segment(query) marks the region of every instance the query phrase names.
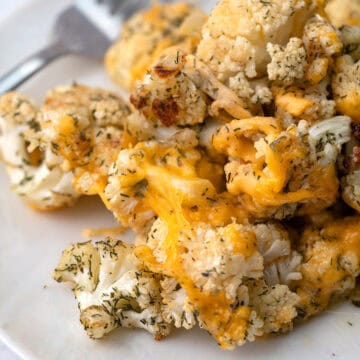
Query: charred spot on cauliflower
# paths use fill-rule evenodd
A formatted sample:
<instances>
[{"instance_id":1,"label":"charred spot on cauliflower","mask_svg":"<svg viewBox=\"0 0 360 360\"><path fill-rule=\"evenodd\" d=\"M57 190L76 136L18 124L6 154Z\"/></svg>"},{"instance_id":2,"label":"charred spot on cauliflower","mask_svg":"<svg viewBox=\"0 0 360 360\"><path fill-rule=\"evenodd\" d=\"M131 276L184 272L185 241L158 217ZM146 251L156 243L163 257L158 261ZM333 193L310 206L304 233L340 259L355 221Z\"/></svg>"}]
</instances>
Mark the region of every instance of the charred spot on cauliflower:
<instances>
[{"instance_id":1,"label":"charred spot on cauliflower","mask_svg":"<svg viewBox=\"0 0 360 360\"><path fill-rule=\"evenodd\" d=\"M185 54L178 50L174 54L170 54L162 58L154 65L146 76L143 82L140 82L131 96L131 103L148 119L166 126L177 125L194 125L203 122L207 114L207 107L205 94L199 90L191 80L184 74L182 70L185 63Z\"/></svg>"}]
</instances>

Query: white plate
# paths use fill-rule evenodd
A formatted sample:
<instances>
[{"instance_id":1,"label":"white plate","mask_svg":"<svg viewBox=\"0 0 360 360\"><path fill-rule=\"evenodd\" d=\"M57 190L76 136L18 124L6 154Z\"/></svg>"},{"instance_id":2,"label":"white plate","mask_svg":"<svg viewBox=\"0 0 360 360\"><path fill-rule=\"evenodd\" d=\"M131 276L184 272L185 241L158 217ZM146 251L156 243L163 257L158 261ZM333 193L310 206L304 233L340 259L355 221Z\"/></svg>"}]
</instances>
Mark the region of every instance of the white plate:
<instances>
[{"instance_id":1,"label":"white plate","mask_svg":"<svg viewBox=\"0 0 360 360\"><path fill-rule=\"evenodd\" d=\"M309 322L298 327L293 333L255 342L233 352L222 352L207 334L198 330L174 332L170 337L160 342L155 342L149 334L134 330L119 330L101 341L90 341L79 323L76 303L70 291L63 286L53 282L51 275L62 251L68 244L82 240L81 228L110 226L114 224L112 217L95 198L84 198L75 208L52 213L36 213L27 208L9 189L5 171L0 170L0 337L25 359L57 360L122 358L135 360L142 359L236 359L318 359L358 359L360 352L360 311L349 304L334 308ZM47 42L50 27L57 13L71 1L67 0L58 1L38 0L18 11L12 18L0 25L0 73ZM109 87L110 83L104 74L101 64L77 57L69 57L54 64L23 87L25 93L40 101L47 89L60 84L69 84L74 80L88 84Z\"/></svg>"}]
</instances>

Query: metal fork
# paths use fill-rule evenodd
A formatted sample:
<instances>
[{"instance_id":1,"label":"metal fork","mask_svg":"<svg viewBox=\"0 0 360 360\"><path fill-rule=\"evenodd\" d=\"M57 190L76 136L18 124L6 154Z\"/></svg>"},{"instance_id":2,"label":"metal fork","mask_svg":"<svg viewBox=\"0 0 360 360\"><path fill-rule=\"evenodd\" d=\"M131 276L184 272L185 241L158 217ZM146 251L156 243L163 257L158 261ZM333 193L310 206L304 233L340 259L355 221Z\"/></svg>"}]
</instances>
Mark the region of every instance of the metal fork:
<instances>
[{"instance_id":1,"label":"metal fork","mask_svg":"<svg viewBox=\"0 0 360 360\"><path fill-rule=\"evenodd\" d=\"M14 90L36 73L53 61L61 56L68 54L80 54L94 58L102 58L107 49L118 35L122 21L147 4L149 0L78 0L71 6L63 11L57 19L54 25L53 32L53 41L46 47L24 61L0 78L0 95L6 92Z\"/></svg>"}]
</instances>

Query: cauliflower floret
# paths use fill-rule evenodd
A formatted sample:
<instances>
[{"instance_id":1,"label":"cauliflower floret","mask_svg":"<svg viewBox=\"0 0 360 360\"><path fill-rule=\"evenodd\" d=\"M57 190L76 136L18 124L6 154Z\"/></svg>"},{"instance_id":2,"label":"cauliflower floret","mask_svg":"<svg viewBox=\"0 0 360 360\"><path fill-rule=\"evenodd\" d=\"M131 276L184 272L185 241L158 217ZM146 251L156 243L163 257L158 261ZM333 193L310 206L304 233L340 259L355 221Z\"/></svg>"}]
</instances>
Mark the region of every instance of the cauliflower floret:
<instances>
[{"instance_id":1,"label":"cauliflower floret","mask_svg":"<svg viewBox=\"0 0 360 360\"><path fill-rule=\"evenodd\" d=\"M301 267L302 278L297 285L297 292L300 297L299 310L299 316L303 319L316 314L327 308L331 302L347 295L355 288L356 282L356 278L360 273L360 248L359 217L350 217L342 219L332 220L325 224L320 226L313 226L306 228L301 238L298 249L304 257L304 262Z\"/></svg>"},{"instance_id":2,"label":"cauliflower floret","mask_svg":"<svg viewBox=\"0 0 360 360\"><path fill-rule=\"evenodd\" d=\"M360 212L360 170L355 170L341 179L342 195L343 200L350 206L359 212Z\"/></svg>"},{"instance_id":3,"label":"cauliflower floret","mask_svg":"<svg viewBox=\"0 0 360 360\"><path fill-rule=\"evenodd\" d=\"M187 208L193 208L192 215L200 208L199 201L205 202L204 209L209 207L210 203L215 210L211 217L217 218L215 194L216 190L211 181L199 177L197 166L201 163L202 153L195 149L198 143L194 131L185 129L164 142L148 142L140 143L132 149L120 151L117 161L111 168L105 194L108 207L122 224L132 227L137 233L146 234L155 217L155 213L151 208L148 197L157 194L152 191L153 183L164 184L160 191L165 191L171 185L173 191L182 192ZM217 173L217 165L209 163L210 168L207 176L216 178L222 176L222 172Z\"/></svg>"},{"instance_id":4,"label":"cauliflower floret","mask_svg":"<svg viewBox=\"0 0 360 360\"><path fill-rule=\"evenodd\" d=\"M333 117L336 113L336 108L335 101L331 99L328 89L330 84L328 79L324 79L324 80L317 84L306 88L304 98L311 101L312 105L303 112L303 118L311 123L315 123L315 122Z\"/></svg>"},{"instance_id":5,"label":"cauliflower floret","mask_svg":"<svg viewBox=\"0 0 360 360\"><path fill-rule=\"evenodd\" d=\"M193 228L191 234L181 234L182 238L178 239L179 244L187 250L182 256L184 266L191 275L192 281L204 292L216 293L219 289L224 289L228 299L235 300L237 294L236 290L244 277L251 278L257 278L261 277L263 268L263 263L261 255L256 250L256 239L250 228L237 224L231 224L224 227L214 229L205 224L198 224L196 228Z\"/></svg>"},{"instance_id":6,"label":"cauliflower floret","mask_svg":"<svg viewBox=\"0 0 360 360\"><path fill-rule=\"evenodd\" d=\"M292 251L291 244L288 233L281 225L273 223L267 224L258 224L253 227L257 242L257 247L264 259L264 279L267 285L274 286L277 284L291 285L294 281L302 279L299 270L302 259L301 255L295 251Z\"/></svg>"},{"instance_id":7,"label":"cauliflower floret","mask_svg":"<svg viewBox=\"0 0 360 360\"><path fill-rule=\"evenodd\" d=\"M125 23L118 41L111 47L106 56L105 63L107 71L115 82L129 90L133 88L137 80L142 80L150 67L167 48L174 46L189 53L194 51L201 37L201 28L206 19L206 15L202 11L195 7L184 3L168 4L159 4L155 3L149 9L137 13Z\"/></svg>"},{"instance_id":8,"label":"cauliflower floret","mask_svg":"<svg viewBox=\"0 0 360 360\"><path fill-rule=\"evenodd\" d=\"M189 274L194 284L202 290L200 291L215 293L220 289L225 289L226 297L234 301L236 297L236 292L244 277L251 278L258 278L262 276L263 264L261 255L256 251L256 238L250 227L237 224L230 224L225 227L214 228L207 224L203 223L198 223L188 231L181 232L177 244L187 250L182 253L182 263L184 267ZM168 232L167 225L162 219L158 219L153 225L148 237L146 243L152 250L157 261L164 263L167 259L167 255L164 249L164 245Z\"/></svg>"},{"instance_id":9,"label":"cauliflower floret","mask_svg":"<svg viewBox=\"0 0 360 360\"><path fill-rule=\"evenodd\" d=\"M145 191L147 191L148 183L140 166L145 153L140 149L134 149L132 150L122 150L119 154L117 161L113 165L109 173L108 183L105 189L105 195L109 210L112 211L117 220L121 222L124 226L130 227L138 233L146 233L154 220L156 216L149 206L143 200Z\"/></svg>"},{"instance_id":10,"label":"cauliflower floret","mask_svg":"<svg viewBox=\"0 0 360 360\"><path fill-rule=\"evenodd\" d=\"M133 246L120 241L108 238L104 241L99 242L94 246L89 242L71 246L64 251L57 268L54 272L54 279L59 282L70 282L79 305L80 315L80 320L89 336L94 339L99 339L118 327L132 327L143 328L152 334L156 339L160 339L169 334L170 328L161 315L161 306L160 285L158 277L149 271L143 270L133 252Z\"/></svg>"},{"instance_id":11,"label":"cauliflower floret","mask_svg":"<svg viewBox=\"0 0 360 360\"><path fill-rule=\"evenodd\" d=\"M161 123L165 126L178 125L194 125L203 122L207 114L207 107L205 94L196 88L195 84L181 71L185 63L185 54L178 50L163 57L154 65L146 76L143 82L139 83L131 96L131 102L148 120Z\"/></svg>"},{"instance_id":12,"label":"cauliflower floret","mask_svg":"<svg viewBox=\"0 0 360 360\"><path fill-rule=\"evenodd\" d=\"M307 60L308 66L305 78L313 84L317 84L326 77L330 65L331 65L333 56L338 54L342 51L343 45L340 39L340 34L326 19L318 15L316 15L307 22L304 30L303 39L307 55Z\"/></svg>"},{"instance_id":13,"label":"cauliflower floret","mask_svg":"<svg viewBox=\"0 0 360 360\"><path fill-rule=\"evenodd\" d=\"M192 305L189 302L186 292L177 282L174 278L165 277L165 279L161 281L162 292L161 293L163 306L162 307L162 315L164 319L167 323L173 323L175 327L180 328L190 329L194 327L197 323L195 315Z\"/></svg>"},{"instance_id":14,"label":"cauliflower floret","mask_svg":"<svg viewBox=\"0 0 360 360\"><path fill-rule=\"evenodd\" d=\"M360 25L360 0L330 0L326 8L326 12L332 24L337 27L340 27L344 25Z\"/></svg>"},{"instance_id":15,"label":"cauliflower floret","mask_svg":"<svg viewBox=\"0 0 360 360\"><path fill-rule=\"evenodd\" d=\"M332 87L337 109L340 113L351 117L354 122L360 122L360 60L354 62L350 55L344 55L337 60L336 67L336 72L332 82Z\"/></svg>"},{"instance_id":16,"label":"cauliflower floret","mask_svg":"<svg viewBox=\"0 0 360 360\"><path fill-rule=\"evenodd\" d=\"M270 43L267 44L267 50L271 57L271 61L267 67L268 75L270 80L275 80L283 83L286 85L292 84L294 82L303 78L305 73L306 59L306 53L301 39L297 38L291 38L285 47L276 44Z\"/></svg>"},{"instance_id":17,"label":"cauliflower floret","mask_svg":"<svg viewBox=\"0 0 360 360\"><path fill-rule=\"evenodd\" d=\"M265 333L290 330L297 314L294 306L298 301L297 295L289 290L288 285L272 284L275 275L270 278L263 266L283 266L275 276L283 276L284 283L301 279L298 263L293 268L285 269L285 260L292 258L293 262L301 262L301 257L297 254L290 254L290 242L286 231L280 227L261 225L243 225L232 223L224 227L213 228L208 224L183 222L179 224L172 221L172 216L180 216L174 211L170 212L170 217L166 220L160 216L155 222L144 245L136 249L136 254L150 267L176 279L166 278L163 283L163 316L168 321L174 321L176 326L188 328L192 327L197 320L200 326L212 334L223 347L230 348L236 345L242 345L246 340L251 341ZM214 308L219 315L214 315Z\"/></svg>"},{"instance_id":18,"label":"cauliflower floret","mask_svg":"<svg viewBox=\"0 0 360 360\"><path fill-rule=\"evenodd\" d=\"M265 49L268 42L285 46L291 36L297 36L302 33L303 27L308 18L322 5L322 1L303 1L293 0L289 1L273 0L266 1L254 0L249 1L239 0L221 0L213 10L202 31L203 36L197 51L198 58L210 67L216 76L222 81L226 83L229 78L243 71L249 79L266 73L266 65L270 62L270 58Z\"/></svg>"},{"instance_id":19,"label":"cauliflower floret","mask_svg":"<svg viewBox=\"0 0 360 360\"><path fill-rule=\"evenodd\" d=\"M184 74L191 79L194 84L214 101L211 104L209 110L210 115L217 117L222 117L221 111L224 110L232 117L238 119L247 118L251 116L251 114L248 109L248 105L241 99L229 88L221 83L204 63L192 55L188 55L183 70ZM224 118L228 121L228 116Z\"/></svg>"},{"instance_id":20,"label":"cauliflower floret","mask_svg":"<svg viewBox=\"0 0 360 360\"><path fill-rule=\"evenodd\" d=\"M345 151L342 157L339 162L339 170L342 176L341 181L342 197L345 202L354 209L360 212L360 143L360 131L360 124L352 124L352 134L351 138L348 142L345 147Z\"/></svg>"},{"instance_id":21,"label":"cauliflower floret","mask_svg":"<svg viewBox=\"0 0 360 360\"><path fill-rule=\"evenodd\" d=\"M225 166L226 179L228 191L238 197L243 207L258 217L269 217L282 218L289 215L313 213L330 206L335 202L338 192L338 182L335 169L335 161L343 143L341 136L348 139L350 132L349 118L338 118L331 122L324 122L322 129L316 137L318 126L309 130L305 121L300 123L298 128L291 126L284 132L278 119L270 118L253 118L243 120L235 120L219 129L213 137L214 148L219 152L228 155L230 160ZM321 177L327 177L327 183L318 182Z\"/></svg>"},{"instance_id":22,"label":"cauliflower floret","mask_svg":"<svg viewBox=\"0 0 360 360\"><path fill-rule=\"evenodd\" d=\"M116 159L119 151L135 141L123 129L130 111L125 102L113 93L99 89L76 85L56 88L48 93L39 114L39 119L42 130L42 140L46 147L51 148L52 152L63 159L63 167L74 172L75 176L74 185L79 192L85 194L101 194L104 188L110 166Z\"/></svg>"},{"instance_id":23,"label":"cauliflower floret","mask_svg":"<svg viewBox=\"0 0 360 360\"><path fill-rule=\"evenodd\" d=\"M229 88L235 92L240 98L252 104L268 104L271 102L273 97L270 89L268 86L266 78L258 79L249 81L246 77L244 73L240 72L234 76L229 79Z\"/></svg>"},{"instance_id":24,"label":"cauliflower floret","mask_svg":"<svg viewBox=\"0 0 360 360\"><path fill-rule=\"evenodd\" d=\"M51 210L73 205L79 196L76 192L72 184L73 176L71 172L63 170L61 166L62 160L52 152L52 148L48 148L40 141L42 130L38 118L38 109L23 95L16 93L9 93L4 95L0 99L0 155L1 161L5 164L10 180L12 189L28 203L32 207L39 210Z\"/></svg>"},{"instance_id":25,"label":"cauliflower floret","mask_svg":"<svg viewBox=\"0 0 360 360\"><path fill-rule=\"evenodd\" d=\"M248 306L244 305L247 293L245 289L240 286L243 279L247 276L251 278L259 278L262 274L262 258L256 249L256 241L253 233L249 232L248 228L234 223L222 228L213 229L205 223L199 223L192 225L185 220L181 220L181 214L176 211L176 203L173 211L168 213L164 206L159 204L164 209L158 220L154 223L152 232L146 243L136 249L136 254L151 269L156 269L165 275L174 277L185 293L166 293L166 317L172 319L179 319L179 315L192 320L192 314L196 314L199 325L215 337L219 344L225 348L230 348L244 343L249 333L249 340L253 339L257 326L261 327L262 322L252 321L256 319L256 315ZM177 286L172 282L172 287L176 292ZM177 320L178 326L183 321ZM166 221L163 216L168 217ZM178 221L174 220L179 217Z\"/></svg>"},{"instance_id":26,"label":"cauliflower floret","mask_svg":"<svg viewBox=\"0 0 360 360\"><path fill-rule=\"evenodd\" d=\"M251 82L254 87L254 93L250 99L251 102L255 104L270 104L273 99L273 96L270 89L264 81L259 80L255 80Z\"/></svg>"},{"instance_id":27,"label":"cauliflower floret","mask_svg":"<svg viewBox=\"0 0 360 360\"><path fill-rule=\"evenodd\" d=\"M281 332L286 332L292 330L293 322L297 315L297 306L300 298L295 293L291 292L287 286L277 284L269 287L263 280L248 280L246 284L249 292L249 304L255 309L258 316L263 321L262 330L262 334L267 334Z\"/></svg>"}]
</instances>

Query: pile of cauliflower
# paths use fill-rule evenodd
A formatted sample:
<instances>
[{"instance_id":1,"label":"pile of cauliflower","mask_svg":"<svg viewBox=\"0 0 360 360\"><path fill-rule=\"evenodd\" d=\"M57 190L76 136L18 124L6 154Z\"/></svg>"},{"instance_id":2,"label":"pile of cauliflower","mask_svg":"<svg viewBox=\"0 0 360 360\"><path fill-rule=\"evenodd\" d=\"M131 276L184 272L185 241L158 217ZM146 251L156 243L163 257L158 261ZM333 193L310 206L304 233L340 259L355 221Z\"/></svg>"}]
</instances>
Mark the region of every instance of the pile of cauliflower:
<instances>
[{"instance_id":1,"label":"pile of cauliflower","mask_svg":"<svg viewBox=\"0 0 360 360\"><path fill-rule=\"evenodd\" d=\"M360 270L360 159L360 2L351 2L351 10L340 1L332 0L327 8L324 0L220 0L209 16L193 6L182 4L158 4L136 14L127 22L119 39L106 55L106 68L113 80L130 92L129 102L110 91L78 85L57 88L49 92L42 106L37 107L24 95L11 93L0 96L0 157L8 172L12 188L33 208L44 210L73 206L80 196L98 195L122 226L134 230L136 237L133 245L110 237L94 244L89 242L72 245L64 251L54 274L56 282L70 282L79 306L80 320L90 338L99 339L118 327L144 328L158 340L167 336L174 327L189 329L198 326L208 332L223 349L230 349L268 334L288 332L299 322L319 313L336 301L353 298Z\"/></svg>"}]
</instances>

